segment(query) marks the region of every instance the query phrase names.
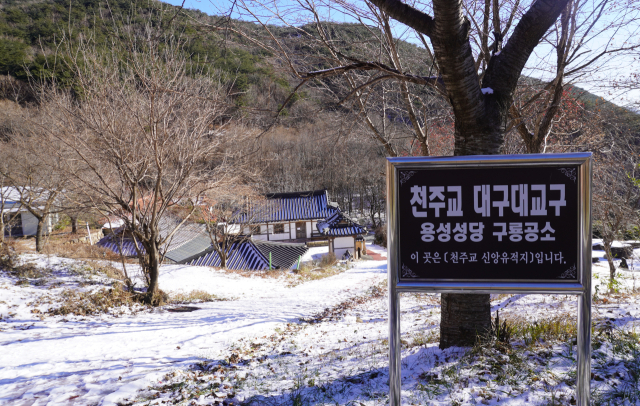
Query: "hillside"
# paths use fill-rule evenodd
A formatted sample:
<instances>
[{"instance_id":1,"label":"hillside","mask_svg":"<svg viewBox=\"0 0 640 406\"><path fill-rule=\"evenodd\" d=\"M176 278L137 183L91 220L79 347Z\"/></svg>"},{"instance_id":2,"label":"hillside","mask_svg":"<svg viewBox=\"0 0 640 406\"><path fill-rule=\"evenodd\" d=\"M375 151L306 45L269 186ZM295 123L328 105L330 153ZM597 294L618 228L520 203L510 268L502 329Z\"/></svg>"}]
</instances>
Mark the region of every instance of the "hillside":
<instances>
[{"instance_id":1,"label":"hillside","mask_svg":"<svg viewBox=\"0 0 640 406\"><path fill-rule=\"evenodd\" d=\"M106 47L122 24L141 25L145 23L145 15L157 12L164 32L185 39L184 51L192 64L197 65L206 73L217 73L228 87L231 101L238 108L257 108L261 113L251 119L254 126L264 126L285 101L298 82L289 72L285 62L278 57L235 34L210 28L230 24L226 20L208 15L196 10L181 9L155 0L126 1L87 0L83 2L63 0L9 0L0 4L0 74L8 75L21 83L27 83L30 74L37 78L55 77L58 83L69 84L71 75L54 50L61 37L69 36L76 40L81 37L92 38L99 47ZM337 104L350 90L336 80L325 79L306 85L289 101L282 115L282 125L297 127L304 123L312 123L318 120L318 112L348 113L348 106ZM331 67L328 48L303 34L315 32L316 27L311 24L298 27L269 26L270 30L302 72ZM325 23L324 28L329 38L344 55L362 60L374 60L379 50L375 30L356 24ZM431 75L432 63L424 49L400 39L397 44L399 54L409 63L403 69L417 75L426 76ZM637 116L574 85L568 92L584 103L585 108L611 110L637 127ZM404 126L408 121L400 99L385 99L386 107L375 101L370 107L385 115L394 123ZM263 29L251 23L231 20L232 25L272 44L272 40ZM420 98L422 103L433 104L437 98L429 88L413 86L412 91ZM9 98L15 91L15 86L0 85L0 97ZM22 100L31 100L29 86L22 86ZM430 106L431 114L441 114L442 107Z\"/></svg>"}]
</instances>

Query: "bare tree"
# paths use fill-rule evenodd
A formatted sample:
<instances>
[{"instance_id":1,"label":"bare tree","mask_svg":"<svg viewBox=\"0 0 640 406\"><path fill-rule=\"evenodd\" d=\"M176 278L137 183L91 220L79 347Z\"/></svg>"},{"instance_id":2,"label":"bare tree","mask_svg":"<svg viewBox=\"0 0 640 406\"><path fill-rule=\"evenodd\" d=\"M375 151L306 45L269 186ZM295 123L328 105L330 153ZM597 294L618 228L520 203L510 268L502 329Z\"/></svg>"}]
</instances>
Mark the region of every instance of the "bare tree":
<instances>
[{"instance_id":1,"label":"bare tree","mask_svg":"<svg viewBox=\"0 0 640 406\"><path fill-rule=\"evenodd\" d=\"M219 266L224 269L227 267L227 260L243 242L252 238L250 230L254 221L268 213L268 207L265 203L265 197L257 193L253 187L239 187L222 193L218 192L207 198L201 208L201 215L210 238L213 250L217 253L221 261Z\"/></svg>"},{"instance_id":2,"label":"bare tree","mask_svg":"<svg viewBox=\"0 0 640 406\"><path fill-rule=\"evenodd\" d=\"M597 163L594 167L593 204L594 229L600 234L610 271L610 285L615 280L616 270L612 248L614 241L621 239L624 232L637 222L640 205L640 182L638 174L638 149L635 143L635 133L625 122L615 123L615 114L608 114L610 119L605 123L610 141L606 148L601 148L597 154Z\"/></svg>"},{"instance_id":3,"label":"bare tree","mask_svg":"<svg viewBox=\"0 0 640 406\"><path fill-rule=\"evenodd\" d=\"M108 50L98 51L89 40L82 38L77 43L65 42L68 66L75 76L75 87L77 95L48 87L43 96L43 109L55 125L40 128L52 139L62 142L68 151L60 157L65 163L73 192L83 196L98 212L116 214L124 223L124 228L134 241L141 267L148 277L146 301L157 305L161 300L158 286L159 269L164 259L164 250L176 232L193 214L202 198L215 190L231 187L242 174L241 168L235 166L232 147L235 140L222 119L224 95L218 82L189 65L183 53L184 40L159 32L157 22L167 17L161 8L151 13L143 29L137 29L123 21L114 22L115 34ZM180 220L167 228L160 224L175 210L181 213Z\"/></svg>"},{"instance_id":4,"label":"bare tree","mask_svg":"<svg viewBox=\"0 0 640 406\"><path fill-rule=\"evenodd\" d=\"M11 227L11 211L8 211L5 215L5 209L9 209L10 205L12 209L16 209L14 216L18 216L19 214L18 210L10 199L14 198L13 188L7 187L8 183L5 175L4 174L8 172L8 169L5 162L0 163L2 167L0 170L0 247L5 243L5 237L6 227Z\"/></svg>"},{"instance_id":5,"label":"bare tree","mask_svg":"<svg viewBox=\"0 0 640 406\"><path fill-rule=\"evenodd\" d=\"M529 72L542 80L523 80L509 111L511 120L508 128L515 128L522 138L528 153L543 153L549 144L549 137L555 126L567 113L564 109L563 100L572 96L572 84L577 81L602 87L602 81L613 87L615 83L600 76L606 74L608 69L628 53L640 47L636 38L640 29L638 6L630 3L601 0L597 1L571 0L550 32L543 39L542 51L536 56L540 63ZM497 19L493 26L501 27Z\"/></svg>"},{"instance_id":6,"label":"bare tree","mask_svg":"<svg viewBox=\"0 0 640 406\"><path fill-rule=\"evenodd\" d=\"M67 186L67 179L61 175L62 164L56 155L56 143L45 142L45 138L28 125L23 127L20 133L14 134L10 140L3 145L2 159L6 160L6 165L0 166L0 174L8 183L18 198L22 208L28 211L37 221L35 240L36 240L36 252L42 252L45 245L45 237L51 230L61 209L60 202L60 197ZM24 119L30 120L29 116Z\"/></svg>"},{"instance_id":7,"label":"bare tree","mask_svg":"<svg viewBox=\"0 0 640 406\"><path fill-rule=\"evenodd\" d=\"M470 37L472 26L464 1L435 0L418 8L398 0L372 0L363 4L341 0L331 4L333 13L340 12L346 14L360 22L372 22L381 32L390 31L386 27L398 22L416 34L432 55L431 64L437 66L437 75L415 74L405 71L402 66L381 52L376 61L360 59L338 49L326 38L317 5L322 3L300 0L297 20L303 12L316 22L316 36L305 30L299 30L300 35L312 37L324 42L335 61L328 69L305 71L298 70L295 58L288 54L280 42L271 34L272 41L266 46L275 52L301 82L328 77L346 76L346 81L353 80L353 75L365 71L376 72L377 76L364 82L354 82L352 91L357 96L362 89L384 80L393 80L401 85L410 83L429 87L443 95L452 108L454 125L454 155L500 154L509 120L509 111L520 76L530 56L565 8L569 0L536 0L520 13L519 1L508 25L504 28L508 40L492 53L485 68L481 69L474 55L474 47ZM490 295L443 294L442 298L441 347L445 348L454 345L467 345L475 341L477 333L490 327ZM295 29L288 14L275 7L267 11ZM245 13L257 18L256 4L246 5ZM497 1L491 3L487 0L487 16L491 9L499 6ZM416 138L420 141L420 137L416 131ZM418 125L412 125L418 132Z\"/></svg>"},{"instance_id":8,"label":"bare tree","mask_svg":"<svg viewBox=\"0 0 640 406\"><path fill-rule=\"evenodd\" d=\"M609 267L611 281L615 280L616 270L612 248L613 242L620 239L637 217L636 213L638 200L637 191L637 185L629 178L630 174L620 168L608 168L596 174L596 188L593 199L594 215L596 219L596 226L602 238L603 245Z\"/></svg>"}]
</instances>

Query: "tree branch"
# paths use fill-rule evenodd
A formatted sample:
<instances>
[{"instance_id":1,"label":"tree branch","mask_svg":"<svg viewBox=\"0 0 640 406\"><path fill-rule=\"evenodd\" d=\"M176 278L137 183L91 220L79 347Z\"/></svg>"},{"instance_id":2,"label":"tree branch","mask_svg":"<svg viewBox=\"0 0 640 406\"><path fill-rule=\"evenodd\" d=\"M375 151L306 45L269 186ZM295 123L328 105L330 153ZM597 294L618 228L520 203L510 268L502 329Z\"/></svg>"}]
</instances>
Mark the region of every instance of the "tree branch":
<instances>
[{"instance_id":1,"label":"tree branch","mask_svg":"<svg viewBox=\"0 0 640 406\"><path fill-rule=\"evenodd\" d=\"M432 17L398 0L372 0L370 1L394 19L431 38L434 33L435 25Z\"/></svg>"}]
</instances>

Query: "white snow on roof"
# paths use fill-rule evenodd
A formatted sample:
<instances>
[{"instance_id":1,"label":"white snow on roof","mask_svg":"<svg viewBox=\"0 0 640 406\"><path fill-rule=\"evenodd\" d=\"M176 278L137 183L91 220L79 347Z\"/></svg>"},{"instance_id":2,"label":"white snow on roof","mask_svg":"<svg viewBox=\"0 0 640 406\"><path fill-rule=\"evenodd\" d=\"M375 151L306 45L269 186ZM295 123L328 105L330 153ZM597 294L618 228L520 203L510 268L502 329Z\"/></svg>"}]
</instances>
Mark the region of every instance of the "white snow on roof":
<instances>
[{"instance_id":1,"label":"white snow on roof","mask_svg":"<svg viewBox=\"0 0 640 406\"><path fill-rule=\"evenodd\" d=\"M12 187L3 187L1 188L0 189L0 199L4 199L6 203L7 202L18 202L20 199L20 194L16 188Z\"/></svg>"}]
</instances>

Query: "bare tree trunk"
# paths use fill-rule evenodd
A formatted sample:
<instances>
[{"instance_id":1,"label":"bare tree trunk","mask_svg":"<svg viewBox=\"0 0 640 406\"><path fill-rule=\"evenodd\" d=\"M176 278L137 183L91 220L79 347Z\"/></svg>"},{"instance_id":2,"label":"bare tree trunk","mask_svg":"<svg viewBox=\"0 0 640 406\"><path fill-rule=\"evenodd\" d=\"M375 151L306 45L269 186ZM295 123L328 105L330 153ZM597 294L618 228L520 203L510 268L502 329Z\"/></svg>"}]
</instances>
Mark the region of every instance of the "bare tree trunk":
<instances>
[{"instance_id":1,"label":"bare tree trunk","mask_svg":"<svg viewBox=\"0 0 640 406\"><path fill-rule=\"evenodd\" d=\"M226 250L223 248L217 251L220 257L221 261L220 267L223 269L226 269L226 264L227 260L226 255Z\"/></svg>"},{"instance_id":2,"label":"bare tree trunk","mask_svg":"<svg viewBox=\"0 0 640 406\"><path fill-rule=\"evenodd\" d=\"M613 253L612 255L611 248L612 242L610 241L603 240L603 244L607 260L609 265L610 275L610 281L614 281L616 271L615 264L613 260Z\"/></svg>"},{"instance_id":3,"label":"bare tree trunk","mask_svg":"<svg viewBox=\"0 0 640 406\"><path fill-rule=\"evenodd\" d=\"M0 209L0 246L2 246L5 242L5 228L4 215Z\"/></svg>"},{"instance_id":4,"label":"bare tree trunk","mask_svg":"<svg viewBox=\"0 0 640 406\"><path fill-rule=\"evenodd\" d=\"M147 302L154 306L161 305L162 300L159 296L158 288L159 284L159 278L160 256L158 248L155 242L152 241L147 250L148 258L148 263L149 283L147 291Z\"/></svg>"},{"instance_id":5,"label":"bare tree trunk","mask_svg":"<svg viewBox=\"0 0 640 406\"><path fill-rule=\"evenodd\" d=\"M470 346L474 344L477 336L486 333L490 327L491 322L490 317L490 295L486 294L442 294L441 301L441 325L440 330L441 334L440 343L440 348L444 349L453 346Z\"/></svg>"},{"instance_id":6,"label":"bare tree trunk","mask_svg":"<svg viewBox=\"0 0 640 406\"><path fill-rule=\"evenodd\" d=\"M72 230L72 234L77 234L78 232L78 220L77 216L70 216Z\"/></svg>"},{"instance_id":7,"label":"bare tree trunk","mask_svg":"<svg viewBox=\"0 0 640 406\"><path fill-rule=\"evenodd\" d=\"M46 216L42 216L44 217L38 218L38 221L36 235L36 252L41 253L44 247L45 226Z\"/></svg>"}]
</instances>

